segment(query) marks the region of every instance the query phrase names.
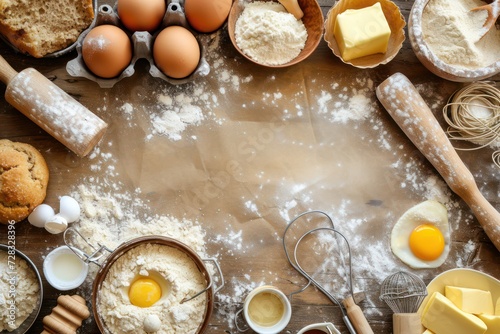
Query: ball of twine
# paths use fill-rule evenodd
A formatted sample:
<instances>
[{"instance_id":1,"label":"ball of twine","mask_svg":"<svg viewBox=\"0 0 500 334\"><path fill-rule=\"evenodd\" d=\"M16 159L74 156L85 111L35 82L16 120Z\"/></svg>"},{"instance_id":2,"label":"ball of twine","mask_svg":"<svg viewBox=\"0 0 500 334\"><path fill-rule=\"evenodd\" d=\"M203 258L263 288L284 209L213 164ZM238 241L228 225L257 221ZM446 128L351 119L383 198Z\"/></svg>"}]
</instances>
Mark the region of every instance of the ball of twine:
<instances>
[{"instance_id":1,"label":"ball of twine","mask_svg":"<svg viewBox=\"0 0 500 334\"><path fill-rule=\"evenodd\" d=\"M473 150L483 148L490 145L500 143L500 90L491 84L486 82L474 82L456 91L450 98L448 102L443 109L444 118L448 125L447 133L451 140L466 140L479 146L471 148L455 148L458 150ZM496 150L492 155L493 162L500 168L500 150Z\"/></svg>"}]
</instances>

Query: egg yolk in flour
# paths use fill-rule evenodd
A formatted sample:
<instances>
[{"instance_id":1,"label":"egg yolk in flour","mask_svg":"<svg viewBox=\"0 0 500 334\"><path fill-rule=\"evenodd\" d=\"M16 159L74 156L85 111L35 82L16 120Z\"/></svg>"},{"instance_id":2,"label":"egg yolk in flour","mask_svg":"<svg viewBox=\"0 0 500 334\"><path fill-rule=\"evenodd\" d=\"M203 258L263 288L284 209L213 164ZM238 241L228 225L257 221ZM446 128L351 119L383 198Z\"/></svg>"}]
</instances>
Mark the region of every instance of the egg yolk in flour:
<instances>
[{"instance_id":1,"label":"egg yolk in flour","mask_svg":"<svg viewBox=\"0 0 500 334\"><path fill-rule=\"evenodd\" d=\"M162 295L162 291L160 285L154 280L150 278L144 277L140 277L133 282L130 287L128 293L130 302L134 305L140 307L144 308L149 307L153 305L160 299Z\"/></svg>"},{"instance_id":2,"label":"egg yolk in flour","mask_svg":"<svg viewBox=\"0 0 500 334\"><path fill-rule=\"evenodd\" d=\"M410 235L409 240L409 245L412 252L415 256L422 260L429 261L437 259L442 253L445 247L445 243L443 235L439 229L435 226L431 224L423 224L414 228Z\"/></svg>"}]
</instances>

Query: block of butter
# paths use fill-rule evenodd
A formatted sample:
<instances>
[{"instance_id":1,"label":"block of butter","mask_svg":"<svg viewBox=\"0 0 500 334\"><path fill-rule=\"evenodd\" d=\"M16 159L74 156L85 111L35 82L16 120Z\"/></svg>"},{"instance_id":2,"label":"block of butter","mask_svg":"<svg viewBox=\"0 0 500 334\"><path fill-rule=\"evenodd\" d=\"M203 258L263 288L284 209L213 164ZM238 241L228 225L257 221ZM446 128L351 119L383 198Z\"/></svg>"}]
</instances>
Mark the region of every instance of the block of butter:
<instances>
[{"instance_id":1,"label":"block of butter","mask_svg":"<svg viewBox=\"0 0 500 334\"><path fill-rule=\"evenodd\" d=\"M463 311L469 313L476 314L483 314L494 315L494 308L491 293L490 291L476 289L451 286L445 286L445 296L455 304L459 308Z\"/></svg>"},{"instance_id":2,"label":"block of butter","mask_svg":"<svg viewBox=\"0 0 500 334\"><path fill-rule=\"evenodd\" d=\"M483 334L486 332L487 328L484 322L474 315L462 311L457 307L448 299L442 294L436 291L430 297L422 312L422 318L421 316L422 325L436 334Z\"/></svg>"},{"instance_id":3,"label":"block of butter","mask_svg":"<svg viewBox=\"0 0 500 334\"><path fill-rule=\"evenodd\" d=\"M391 33L390 27L385 17L380 3L378 2L371 6L359 9L349 9L337 15L334 27L334 36L338 44L342 59L345 61L377 53L386 53Z\"/></svg>"},{"instance_id":4,"label":"block of butter","mask_svg":"<svg viewBox=\"0 0 500 334\"><path fill-rule=\"evenodd\" d=\"M496 334L500 333L500 316L496 315L489 315L481 314L477 316L485 323L487 327L487 332L486 330L485 334Z\"/></svg>"}]
</instances>

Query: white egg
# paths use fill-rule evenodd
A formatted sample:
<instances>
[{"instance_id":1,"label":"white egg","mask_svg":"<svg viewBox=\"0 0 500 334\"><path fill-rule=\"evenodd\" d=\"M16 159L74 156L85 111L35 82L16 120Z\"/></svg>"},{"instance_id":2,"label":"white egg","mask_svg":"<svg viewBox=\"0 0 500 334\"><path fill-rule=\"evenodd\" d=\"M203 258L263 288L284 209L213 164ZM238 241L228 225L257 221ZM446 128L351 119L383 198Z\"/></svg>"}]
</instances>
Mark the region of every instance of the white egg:
<instances>
[{"instance_id":1,"label":"white egg","mask_svg":"<svg viewBox=\"0 0 500 334\"><path fill-rule=\"evenodd\" d=\"M446 207L437 201L431 200L427 200L411 208L404 213L393 227L391 235L391 247L392 251L399 259L412 268L436 268L443 264L449 254L450 246L450 232Z\"/></svg>"},{"instance_id":2,"label":"white egg","mask_svg":"<svg viewBox=\"0 0 500 334\"><path fill-rule=\"evenodd\" d=\"M146 316L143 322L143 327L146 333L153 333L158 331L161 327L161 321L159 318L156 314L151 314Z\"/></svg>"},{"instance_id":3,"label":"white egg","mask_svg":"<svg viewBox=\"0 0 500 334\"><path fill-rule=\"evenodd\" d=\"M47 221L44 226L47 231L52 234L58 234L63 232L67 229L68 223L66 219L66 218L59 214L56 214Z\"/></svg>"},{"instance_id":4,"label":"white egg","mask_svg":"<svg viewBox=\"0 0 500 334\"><path fill-rule=\"evenodd\" d=\"M80 216L80 212L81 212L80 206L77 201L73 198L69 196L62 196L60 200L60 210L59 214L65 218L67 218L66 219L68 223L72 223L78 220Z\"/></svg>"},{"instance_id":5,"label":"white egg","mask_svg":"<svg viewBox=\"0 0 500 334\"><path fill-rule=\"evenodd\" d=\"M55 213L52 207L46 204L41 204L34 208L34 209L28 217L28 220L30 224L37 227L42 228L44 227L47 220L48 220L55 215Z\"/></svg>"}]
</instances>

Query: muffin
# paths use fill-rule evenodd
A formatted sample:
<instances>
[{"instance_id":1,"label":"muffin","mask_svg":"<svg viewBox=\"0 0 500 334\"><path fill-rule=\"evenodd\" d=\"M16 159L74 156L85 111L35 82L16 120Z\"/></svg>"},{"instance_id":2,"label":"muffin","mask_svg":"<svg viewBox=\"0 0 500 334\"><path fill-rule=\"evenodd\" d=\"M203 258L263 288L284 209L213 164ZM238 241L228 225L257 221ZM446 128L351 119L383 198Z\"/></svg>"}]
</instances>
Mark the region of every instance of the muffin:
<instances>
[{"instance_id":1,"label":"muffin","mask_svg":"<svg viewBox=\"0 0 500 334\"><path fill-rule=\"evenodd\" d=\"M49 178L49 171L45 160L39 151L31 145L3 139L0 142L0 223L7 224L12 221L18 222L26 218L33 210L33 209L44 201Z\"/></svg>"}]
</instances>

